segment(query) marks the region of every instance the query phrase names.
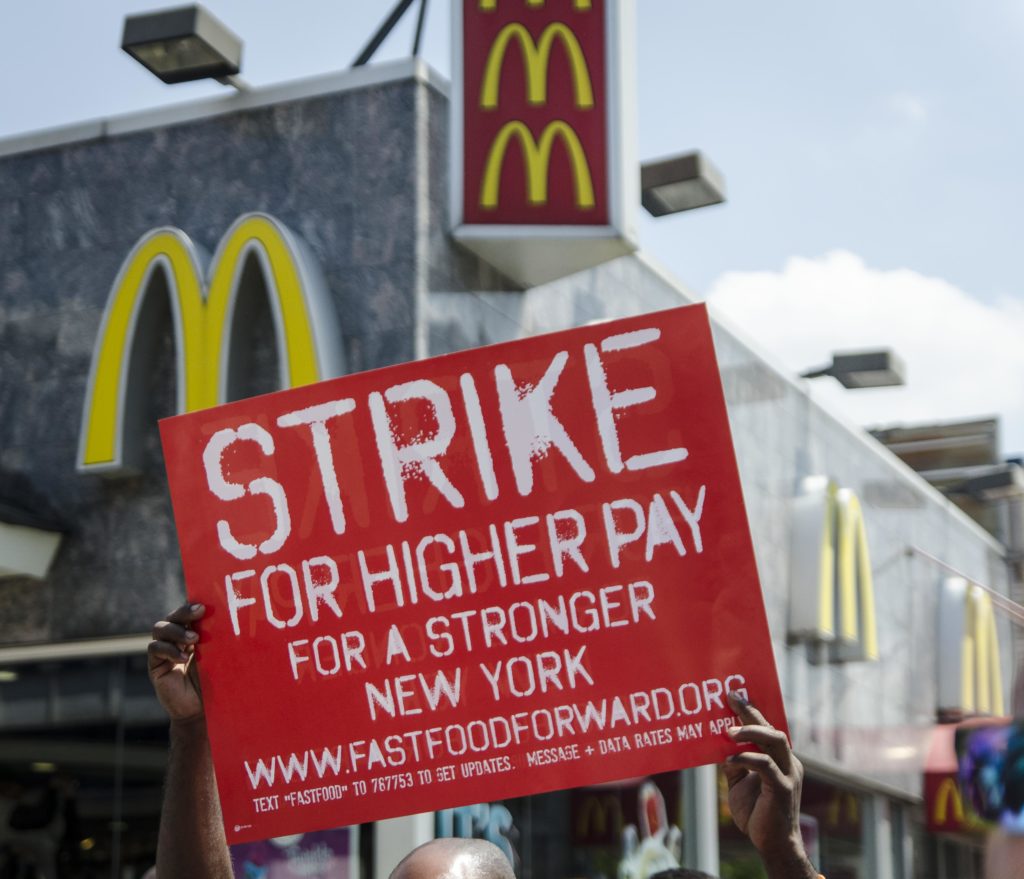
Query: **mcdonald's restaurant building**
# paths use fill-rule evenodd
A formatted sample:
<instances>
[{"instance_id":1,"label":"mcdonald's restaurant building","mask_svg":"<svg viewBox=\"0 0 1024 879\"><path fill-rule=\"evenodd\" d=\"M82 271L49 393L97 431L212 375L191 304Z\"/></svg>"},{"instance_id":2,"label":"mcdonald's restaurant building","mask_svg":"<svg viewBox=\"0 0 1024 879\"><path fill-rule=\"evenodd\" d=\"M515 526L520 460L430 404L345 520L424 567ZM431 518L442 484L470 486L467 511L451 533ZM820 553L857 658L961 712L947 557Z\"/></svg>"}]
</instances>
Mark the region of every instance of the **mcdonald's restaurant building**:
<instances>
[{"instance_id":1,"label":"mcdonald's restaurant building","mask_svg":"<svg viewBox=\"0 0 1024 879\"><path fill-rule=\"evenodd\" d=\"M526 115L519 128L480 117L460 82L448 84L417 60L387 63L293 84L0 141L0 859L37 865L38 875L139 877L154 861L167 727L146 679L144 649L152 623L184 600L184 589L156 427L158 417L319 379L690 302L690 292L636 250L627 209L639 196L613 167L629 153L608 124L585 136L587 103L614 102L613 57L582 86L577 63L553 51L546 100L564 102L563 129L528 143L544 118ZM724 324L716 324L716 344L792 736L807 769L802 822L813 858L830 879L977 876L984 835L965 818L949 764L949 717L1006 713L1013 667L1010 625L992 606L1014 586L1005 547L872 437L836 419ZM730 877L759 876L752 851L732 828L715 767L381 822L330 838L335 875L385 877L400 852L433 835L478 835L500 844L524 879L643 877L668 858ZM531 233L530 207L551 205L554 226ZM487 231L487 201L509 204L510 217ZM479 154L459 135L476 125L491 148ZM528 79L514 65L491 84L494 103L507 78ZM487 67L467 49L460 71ZM571 213L591 209L587 235Z\"/></svg>"}]
</instances>

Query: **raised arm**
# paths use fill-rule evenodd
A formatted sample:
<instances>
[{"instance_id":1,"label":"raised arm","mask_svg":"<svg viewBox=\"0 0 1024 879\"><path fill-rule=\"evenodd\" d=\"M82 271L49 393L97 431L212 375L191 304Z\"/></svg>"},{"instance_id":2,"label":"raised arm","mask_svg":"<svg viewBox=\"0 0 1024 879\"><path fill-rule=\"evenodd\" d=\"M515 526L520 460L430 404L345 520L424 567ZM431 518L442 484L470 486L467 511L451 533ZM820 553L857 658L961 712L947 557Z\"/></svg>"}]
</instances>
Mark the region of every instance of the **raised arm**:
<instances>
[{"instance_id":1,"label":"raised arm","mask_svg":"<svg viewBox=\"0 0 1024 879\"><path fill-rule=\"evenodd\" d=\"M200 636L191 627L205 612L202 604L182 606L154 626L148 650L149 675L157 696L170 718L170 750L157 850L157 876L161 879L175 879L188 876L197 879L232 879L233 875L221 814L202 703L195 674L193 655Z\"/></svg>"},{"instance_id":2,"label":"raised arm","mask_svg":"<svg viewBox=\"0 0 1024 879\"><path fill-rule=\"evenodd\" d=\"M730 702L743 724L727 731L735 742L755 745L758 749L730 756L724 767L729 789L728 802L735 823L757 849L770 879L818 879L818 874L807 858L800 833L799 820L803 767L792 751L786 735L773 727L755 707L736 694L729 694Z\"/></svg>"}]
</instances>

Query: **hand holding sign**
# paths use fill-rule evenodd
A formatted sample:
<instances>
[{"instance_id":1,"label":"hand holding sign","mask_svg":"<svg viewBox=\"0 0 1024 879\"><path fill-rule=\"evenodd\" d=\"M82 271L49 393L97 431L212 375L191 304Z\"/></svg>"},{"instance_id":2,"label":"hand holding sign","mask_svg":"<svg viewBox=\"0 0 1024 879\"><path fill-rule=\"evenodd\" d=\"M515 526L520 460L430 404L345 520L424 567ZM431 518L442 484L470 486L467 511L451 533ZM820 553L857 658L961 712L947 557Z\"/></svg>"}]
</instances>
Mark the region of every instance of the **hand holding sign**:
<instances>
[{"instance_id":1,"label":"hand holding sign","mask_svg":"<svg viewBox=\"0 0 1024 879\"><path fill-rule=\"evenodd\" d=\"M639 775L721 759L736 748L724 733L735 721L725 693L752 688L778 726L783 713L705 309L693 306L351 376L166 420L161 424L189 594L208 608L197 656L230 841L240 841ZM190 646L184 617L162 625L164 652Z\"/></svg>"},{"instance_id":2,"label":"hand holding sign","mask_svg":"<svg viewBox=\"0 0 1024 879\"><path fill-rule=\"evenodd\" d=\"M760 750L730 755L723 767L729 788L728 801L730 811L737 828L747 835L764 860L769 876L790 879L815 879L818 875L805 856L799 822L803 766L792 752L786 733L772 727L757 708L740 695L730 693L730 701L743 725L731 727L727 732L732 741L756 745Z\"/></svg>"},{"instance_id":3,"label":"hand holding sign","mask_svg":"<svg viewBox=\"0 0 1024 879\"><path fill-rule=\"evenodd\" d=\"M153 626L152 639L148 647L148 666L150 679L159 700L172 721L187 721L202 718L203 708L193 661L194 651L200 636L189 627L202 618L206 609L200 604L183 605Z\"/></svg>"}]
</instances>

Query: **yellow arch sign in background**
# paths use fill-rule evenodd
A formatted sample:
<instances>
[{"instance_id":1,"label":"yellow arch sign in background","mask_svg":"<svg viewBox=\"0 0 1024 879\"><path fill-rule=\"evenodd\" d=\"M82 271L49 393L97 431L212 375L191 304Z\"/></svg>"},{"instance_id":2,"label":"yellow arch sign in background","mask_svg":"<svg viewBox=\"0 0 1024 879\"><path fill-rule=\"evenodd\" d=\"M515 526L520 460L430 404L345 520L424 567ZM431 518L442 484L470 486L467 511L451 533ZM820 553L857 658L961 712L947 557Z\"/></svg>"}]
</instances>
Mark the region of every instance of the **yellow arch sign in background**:
<instances>
[{"instance_id":1,"label":"yellow arch sign in background","mask_svg":"<svg viewBox=\"0 0 1024 879\"><path fill-rule=\"evenodd\" d=\"M833 661L877 660L879 656L873 577L862 508L855 493L824 477L809 477L794 509L790 610L790 636L796 639L831 643Z\"/></svg>"},{"instance_id":2,"label":"yellow arch sign in background","mask_svg":"<svg viewBox=\"0 0 1024 879\"><path fill-rule=\"evenodd\" d=\"M839 489L834 495L837 534L836 539L836 573L839 601L839 634L841 641L848 645L856 645L854 659L877 660L879 655L873 578L862 508L856 495L849 489ZM832 590L832 583L823 580L822 589ZM832 505L827 515L832 515ZM835 628L834 620L831 628Z\"/></svg>"},{"instance_id":3,"label":"yellow arch sign in background","mask_svg":"<svg viewBox=\"0 0 1024 879\"><path fill-rule=\"evenodd\" d=\"M976 712L1000 716L1004 714L1003 690L998 638L992 601L988 594L977 585L969 584L965 598L963 638L961 644L961 707L967 712Z\"/></svg>"},{"instance_id":4,"label":"yellow arch sign in background","mask_svg":"<svg viewBox=\"0 0 1024 879\"><path fill-rule=\"evenodd\" d=\"M162 228L147 233L129 253L112 287L94 349L85 402L79 452L78 470L117 473L131 470L138 463L133 438L126 435L126 410L137 402L128 398L133 345L151 341L137 338L142 307L153 289L156 273L161 271L169 293L177 356L177 408L180 413L215 406L228 400L227 382L233 317L243 271L249 258L256 258L262 272L276 332L282 387L293 387L314 382L343 373L340 340L335 319L319 274L301 244L283 224L264 214L250 214L240 217L225 234L210 265L208 284L204 283L199 253L189 238L177 228Z\"/></svg>"},{"instance_id":5,"label":"yellow arch sign in background","mask_svg":"<svg viewBox=\"0 0 1024 879\"><path fill-rule=\"evenodd\" d=\"M941 826L951 819L959 825L965 823L965 811L957 780L954 776L943 779L935 796L932 816L933 822Z\"/></svg>"},{"instance_id":6,"label":"yellow arch sign in background","mask_svg":"<svg viewBox=\"0 0 1024 879\"><path fill-rule=\"evenodd\" d=\"M937 665L938 704L940 709L975 714L1003 715L1006 711L998 630L992 598L988 590L957 575L943 580L939 591Z\"/></svg>"}]
</instances>

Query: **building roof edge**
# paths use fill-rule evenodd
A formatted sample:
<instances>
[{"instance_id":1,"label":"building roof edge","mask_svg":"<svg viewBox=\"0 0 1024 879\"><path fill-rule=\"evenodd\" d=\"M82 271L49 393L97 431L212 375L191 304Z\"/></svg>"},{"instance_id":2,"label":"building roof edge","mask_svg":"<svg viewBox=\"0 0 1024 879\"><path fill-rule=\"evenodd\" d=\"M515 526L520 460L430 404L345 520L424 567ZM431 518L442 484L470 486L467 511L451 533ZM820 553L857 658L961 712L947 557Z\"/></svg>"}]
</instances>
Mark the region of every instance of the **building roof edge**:
<instances>
[{"instance_id":1,"label":"building roof edge","mask_svg":"<svg viewBox=\"0 0 1024 879\"><path fill-rule=\"evenodd\" d=\"M132 112L107 118L81 122L0 138L0 157L16 155L85 141L196 121L227 114L241 112L277 104L411 80L427 85L445 96L448 92L448 82L421 58L406 58L379 64L348 69L253 89Z\"/></svg>"}]
</instances>

